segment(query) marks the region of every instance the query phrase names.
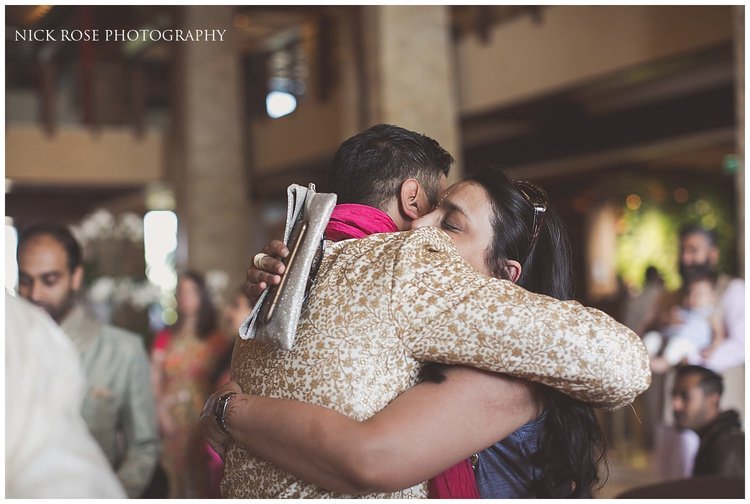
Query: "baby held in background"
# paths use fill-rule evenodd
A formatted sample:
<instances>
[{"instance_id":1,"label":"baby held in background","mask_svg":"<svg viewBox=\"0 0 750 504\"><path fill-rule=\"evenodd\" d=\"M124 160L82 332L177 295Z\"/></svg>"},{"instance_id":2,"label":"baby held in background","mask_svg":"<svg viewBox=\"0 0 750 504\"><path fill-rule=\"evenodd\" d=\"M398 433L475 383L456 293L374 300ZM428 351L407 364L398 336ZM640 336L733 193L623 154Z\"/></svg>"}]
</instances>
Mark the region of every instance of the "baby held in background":
<instances>
[{"instance_id":1,"label":"baby held in background","mask_svg":"<svg viewBox=\"0 0 750 504\"><path fill-rule=\"evenodd\" d=\"M699 271L686 278L683 288L682 306L673 308L672 323L660 331L651 331L645 335L643 341L648 350L654 371L666 370L668 366L673 366L685 360L692 362L697 360L700 356L706 357L724 340L724 333L717 308L716 275L705 271ZM658 355L663 346L664 350Z\"/></svg>"}]
</instances>

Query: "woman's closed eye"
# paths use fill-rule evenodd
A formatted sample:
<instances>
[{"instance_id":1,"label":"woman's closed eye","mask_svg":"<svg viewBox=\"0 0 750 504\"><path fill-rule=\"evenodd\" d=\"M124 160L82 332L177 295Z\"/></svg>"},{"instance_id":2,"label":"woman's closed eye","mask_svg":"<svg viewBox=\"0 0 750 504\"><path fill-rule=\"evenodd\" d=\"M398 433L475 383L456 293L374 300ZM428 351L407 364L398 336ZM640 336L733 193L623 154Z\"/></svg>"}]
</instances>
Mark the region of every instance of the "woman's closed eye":
<instances>
[{"instance_id":1,"label":"woman's closed eye","mask_svg":"<svg viewBox=\"0 0 750 504\"><path fill-rule=\"evenodd\" d=\"M443 219L441 222L441 227L446 230L451 231L459 231L460 227L454 222L448 219Z\"/></svg>"}]
</instances>

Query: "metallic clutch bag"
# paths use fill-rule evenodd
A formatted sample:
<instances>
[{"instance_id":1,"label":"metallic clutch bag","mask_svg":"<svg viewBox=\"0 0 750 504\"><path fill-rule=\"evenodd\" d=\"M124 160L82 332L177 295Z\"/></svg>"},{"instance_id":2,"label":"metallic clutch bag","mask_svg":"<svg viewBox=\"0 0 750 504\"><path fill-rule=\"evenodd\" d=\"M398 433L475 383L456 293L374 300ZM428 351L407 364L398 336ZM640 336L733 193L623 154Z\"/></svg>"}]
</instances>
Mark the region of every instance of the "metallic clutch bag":
<instances>
[{"instance_id":1,"label":"metallic clutch bag","mask_svg":"<svg viewBox=\"0 0 750 504\"><path fill-rule=\"evenodd\" d=\"M288 207L284 241L291 252L285 260L286 268L280 284L265 291L261 296L248 317L240 328L240 338L254 340L275 345L282 349L289 350L294 344L297 326L307 290L316 267L316 257L322 249L323 235L336 202L336 195L331 193L316 193L314 183L307 188L294 184L287 189L288 199Z\"/></svg>"}]
</instances>

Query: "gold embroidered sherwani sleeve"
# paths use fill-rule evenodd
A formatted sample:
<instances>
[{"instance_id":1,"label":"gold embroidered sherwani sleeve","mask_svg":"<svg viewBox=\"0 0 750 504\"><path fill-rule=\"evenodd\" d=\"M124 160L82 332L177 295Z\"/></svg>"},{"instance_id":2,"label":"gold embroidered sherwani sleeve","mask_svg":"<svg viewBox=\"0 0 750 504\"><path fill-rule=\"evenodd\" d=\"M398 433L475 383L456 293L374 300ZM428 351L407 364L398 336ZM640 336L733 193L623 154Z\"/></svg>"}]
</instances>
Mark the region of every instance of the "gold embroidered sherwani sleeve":
<instances>
[{"instance_id":1,"label":"gold embroidered sherwani sleeve","mask_svg":"<svg viewBox=\"0 0 750 504\"><path fill-rule=\"evenodd\" d=\"M548 385L575 398L598 406L615 409L631 402L649 386L651 379L647 351L637 335L602 312L571 301L565 302L529 292L507 281L489 278L478 273L462 260L449 237L442 231L432 228L417 231L401 242L401 248L395 261L391 306L403 342L415 359L452 364L464 364L491 371L504 373Z\"/></svg>"}]
</instances>

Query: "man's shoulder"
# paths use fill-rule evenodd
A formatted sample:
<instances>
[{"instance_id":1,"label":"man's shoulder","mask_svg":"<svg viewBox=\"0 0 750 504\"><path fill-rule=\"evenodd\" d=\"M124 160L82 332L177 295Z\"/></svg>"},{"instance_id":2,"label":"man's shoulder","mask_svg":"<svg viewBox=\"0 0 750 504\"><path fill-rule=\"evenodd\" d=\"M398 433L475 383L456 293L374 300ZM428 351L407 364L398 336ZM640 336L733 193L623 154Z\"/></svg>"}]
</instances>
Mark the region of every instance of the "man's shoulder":
<instances>
[{"instance_id":1,"label":"man's shoulder","mask_svg":"<svg viewBox=\"0 0 750 504\"><path fill-rule=\"evenodd\" d=\"M744 288L745 284L744 279L736 277L731 277L729 280L727 287L727 290L732 289L739 289L744 290Z\"/></svg>"},{"instance_id":2,"label":"man's shoulder","mask_svg":"<svg viewBox=\"0 0 750 504\"><path fill-rule=\"evenodd\" d=\"M721 456L735 450L742 450L744 454L744 443L745 435L740 426L734 425L726 425L719 428L708 444L708 450Z\"/></svg>"},{"instance_id":3,"label":"man's shoulder","mask_svg":"<svg viewBox=\"0 0 750 504\"><path fill-rule=\"evenodd\" d=\"M735 305L741 302L744 298L745 284L743 279L734 277L725 276L723 286L720 281L717 288L720 298L720 302L724 305Z\"/></svg>"},{"instance_id":4,"label":"man's shoulder","mask_svg":"<svg viewBox=\"0 0 750 504\"><path fill-rule=\"evenodd\" d=\"M433 271L437 268L442 270L448 265L463 263L453 241L445 232L437 228L428 227L409 231L375 234L364 238L348 240L331 244L326 250L324 262L321 266L321 272L345 271L349 273L353 270L375 270L401 278L405 276L413 277Z\"/></svg>"}]
</instances>

